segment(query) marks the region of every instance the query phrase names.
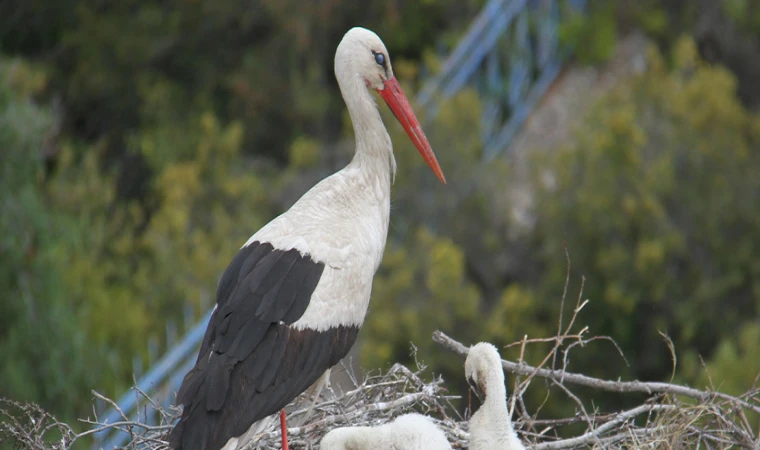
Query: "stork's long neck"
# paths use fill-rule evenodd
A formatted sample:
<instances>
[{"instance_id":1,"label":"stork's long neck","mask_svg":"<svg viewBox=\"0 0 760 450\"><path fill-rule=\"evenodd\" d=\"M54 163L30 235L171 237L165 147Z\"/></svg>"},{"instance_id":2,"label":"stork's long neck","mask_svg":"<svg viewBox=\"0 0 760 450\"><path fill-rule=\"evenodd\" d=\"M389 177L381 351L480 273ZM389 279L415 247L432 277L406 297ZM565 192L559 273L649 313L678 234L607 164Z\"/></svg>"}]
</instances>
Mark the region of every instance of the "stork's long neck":
<instances>
[{"instance_id":1,"label":"stork's long neck","mask_svg":"<svg viewBox=\"0 0 760 450\"><path fill-rule=\"evenodd\" d=\"M497 366L492 368L488 373L486 398L482 410L487 419L496 429L491 431L496 432L500 440L506 443L504 448L510 450L525 449L513 428L508 408L507 407L505 382L501 367Z\"/></svg>"},{"instance_id":2,"label":"stork's long neck","mask_svg":"<svg viewBox=\"0 0 760 450\"><path fill-rule=\"evenodd\" d=\"M356 143L356 153L350 165L360 169L370 179L379 179L383 185L387 184L388 188L396 170L396 163L393 153L391 140L381 118L377 105L368 89L359 78L344 82L339 82L342 94L348 109L353 126Z\"/></svg>"},{"instance_id":3,"label":"stork's long neck","mask_svg":"<svg viewBox=\"0 0 760 450\"><path fill-rule=\"evenodd\" d=\"M489 415L497 419L499 423L510 422L509 415L506 405L506 391L504 378L499 376L498 372L495 370L488 371L488 378L486 382L487 390L484 406L489 412Z\"/></svg>"}]
</instances>

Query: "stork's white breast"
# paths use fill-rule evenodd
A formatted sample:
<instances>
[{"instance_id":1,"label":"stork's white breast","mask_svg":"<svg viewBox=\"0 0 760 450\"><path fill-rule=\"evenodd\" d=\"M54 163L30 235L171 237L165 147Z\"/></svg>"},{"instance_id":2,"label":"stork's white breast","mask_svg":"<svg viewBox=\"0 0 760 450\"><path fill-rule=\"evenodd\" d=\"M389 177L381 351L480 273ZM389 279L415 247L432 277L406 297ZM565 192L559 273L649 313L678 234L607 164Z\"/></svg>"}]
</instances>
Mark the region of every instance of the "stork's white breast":
<instances>
[{"instance_id":1,"label":"stork's white breast","mask_svg":"<svg viewBox=\"0 0 760 450\"><path fill-rule=\"evenodd\" d=\"M281 250L296 249L325 264L325 268L304 315L293 326L300 329L308 328L320 331L340 325L361 325L368 307L373 277L381 261L387 236L390 207L390 182L385 187L380 180L367 180L361 171L349 167L325 179L305 194L286 212L276 218L253 235L245 245L255 241L266 242Z\"/></svg>"}]
</instances>

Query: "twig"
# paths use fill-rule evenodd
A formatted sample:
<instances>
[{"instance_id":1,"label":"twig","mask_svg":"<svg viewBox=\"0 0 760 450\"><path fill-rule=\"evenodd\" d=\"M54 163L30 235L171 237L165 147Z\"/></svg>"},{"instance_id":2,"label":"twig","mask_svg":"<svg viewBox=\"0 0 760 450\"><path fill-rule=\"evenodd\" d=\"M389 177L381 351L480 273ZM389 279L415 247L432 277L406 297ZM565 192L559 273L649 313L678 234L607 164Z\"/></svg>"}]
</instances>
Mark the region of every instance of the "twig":
<instances>
[{"instance_id":1,"label":"twig","mask_svg":"<svg viewBox=\"0 0 760 450\"><path fill-rule=\"evenodd\" d=\"M559 311L558 326L556 340L557 345L561 345L562 339L562 333L563 315L565 302L569 285L570 278L571 262L567 245L567 241L563 239L563 246L566 259L566 278L561 299ZM552 369L556 369L556 352L552 352Z\"/></svg>"},{"instance_id":2,"label":"twig","mask_svg":"<svg viewBox=\"0 0 760 450\"><path fill-rule=\"evenodd\" d=\"M580 374L562 371L554 371L530 366L526 364L517 364L513 362L502 360L503 369L513 374L528 375L532 373L544 378L550 378L559 381L566 381L576 384L607 391L623 393L666 393L686 396L704 402L717 398L735 403L760 414L760 406L754 405L731 395L713 391L703 391L680 385L662 382L614 381L600 379ZM433 336L433 341L462 356L466 356L469 352L468 348L440 331L434 331Z\"/></svg>"},{"instance_id":3,"label":"twig","mask_svg":"<svg viewBox=\"0 0 760 450\"><path fill-rule=\"evenodd\" d=\"M550 379L553 383L564 391L578 406L588 426L589 430L594 430L594 424L591 419L584 406L580 399L574 394L563 384L558 381L554 379Z\"/></svg>"},{"instance_id":4,"label":"twig","mask_svg":"<svg viewBox=\"0 0 760 450\"><path fill-rule=\"evenodd\" d=\"M658 411L673 410L678 407L674 405L643 405L621 413L614 419L578 437L566 439L558 441L542 443L535 446L533 450L554 450L571 448L588 444L593 440L595 440L602 434L613 429L614 427L623 423L641 414L645 413Z\"/></svg>"}]
</instances>

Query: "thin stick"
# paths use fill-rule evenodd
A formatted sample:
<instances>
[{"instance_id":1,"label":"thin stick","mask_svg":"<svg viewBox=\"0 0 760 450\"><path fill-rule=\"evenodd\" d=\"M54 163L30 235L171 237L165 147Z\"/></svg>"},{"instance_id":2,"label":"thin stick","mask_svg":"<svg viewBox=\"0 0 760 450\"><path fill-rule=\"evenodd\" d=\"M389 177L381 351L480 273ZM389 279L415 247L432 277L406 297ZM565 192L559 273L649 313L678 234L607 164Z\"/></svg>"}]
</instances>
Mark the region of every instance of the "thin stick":
<instances>
[{"instance_id":1,"label":"thin stick","mask_svg":"<svg viewBox=\"0 0 760 450\"><path fill-rule=\"evenodd\" d=\"M621 413L614 419L578 437L566 439L558 441L542 443L535 446L533 450L555 450L571 448L586 445L597 439L600 435L629 420L641 414L658 411L673 410L678 408L674 405L665 405L660 404L656 405L643 405Z\"/></svg>"},{"instance_id":2,"label":"thin stick","mask_svg":"<svg viewBox=\"0 0 760 450\"><path fill-rule=\"evenodd\" d=\"M563 239L563 246L566 259L566 278L560 304L558 324L556 339L557 345L561 345L562 341L562 328L563 316L565 301L569 285L571 265L571 263L567 246L567 241ZM556 369L556 352L553 352L552 363L552 369Z\"/></svg>"},{"instance_id":3,"label":"thin stick","mask_svg":"<svg viewBox=\"0 0 760 450\"><path fill-rule=\"evenodd\" d=\"M702 391L692 388L676 384L660 382L622 381L605 380L574 373L562 371L554 371L530 366L526 364L517 364L513 362L502 360L503 369L513 374L528 375L534 373L538 376L559 381L566 381L576 384L607 391L622 393L666 393L685 396L704 402L717 398L738 404L760 414L760 406L754 405L735 397L723 393L712 391ZM464 357L468 354L469 348L440 331L434 331L433 336L434 342Z\"/></svg>"}]
</instances>

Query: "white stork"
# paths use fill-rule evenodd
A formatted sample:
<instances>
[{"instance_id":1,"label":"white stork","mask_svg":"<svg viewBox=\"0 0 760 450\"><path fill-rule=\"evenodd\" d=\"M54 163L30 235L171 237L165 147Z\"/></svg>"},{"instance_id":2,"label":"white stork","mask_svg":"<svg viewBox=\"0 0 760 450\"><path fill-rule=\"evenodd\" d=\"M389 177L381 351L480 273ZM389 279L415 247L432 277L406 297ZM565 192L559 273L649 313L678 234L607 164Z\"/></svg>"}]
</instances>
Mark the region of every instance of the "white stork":
<instances>
[{"instance_id":1,"label":"white stork","mask_svg":"<svg viewBox=\"0 0 760 450\"><path fill-rule=\"evenodd\" d=\"M451 446L442 430L438 428L433 420L426 416L416 413L410 413L398 417L393 421L376 427L358 426L333 429L324 436L320 443L320 450L451 450Z\"/></svg>"},{"instance_id":2,"label":"white stork","mask_svg":"<svg viewBox=\"0 0 760 450\"><path fill-rule=\"evenodd\" d=\"M471 417L469 423L470 435L469 450L525 450L524 446L518 437L514 430L506 403L506 391L504 374L501 364L501 357L493 344L481 342L471 347L465 362L465 373L468 383L481 401L482 405Z\"/></svg>"},{"instance_id":3,"label":"white stork","mask_svg":"<svg viewBox=\"0 0 760 450\"><path fill-rule=\"evenodd\" d=\"M387 50L378 36L367 29L353 28L345 34L336 51L334 67L337 80L353 124L356 144L355 156L344 169L323 180L306 193L287 211L256 232L241 248L224 273L218 286L216 306L208 325L195 367L187 374L177 395L177 402L183 405L183 414L170 435L170 446L177 450L218 450L231 439L241 436L254 424L280 411L283 434L283 450L287 448L283 408L320 378L346 355L354 343L368 308L373 277L382 259L389 225L391 184L396 168L391 141L369 89L378 91L434 173L445 184L445 179L424 133L394 75Z\"/></svg>"}]
</instances>

